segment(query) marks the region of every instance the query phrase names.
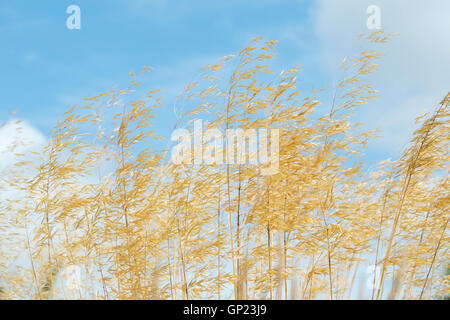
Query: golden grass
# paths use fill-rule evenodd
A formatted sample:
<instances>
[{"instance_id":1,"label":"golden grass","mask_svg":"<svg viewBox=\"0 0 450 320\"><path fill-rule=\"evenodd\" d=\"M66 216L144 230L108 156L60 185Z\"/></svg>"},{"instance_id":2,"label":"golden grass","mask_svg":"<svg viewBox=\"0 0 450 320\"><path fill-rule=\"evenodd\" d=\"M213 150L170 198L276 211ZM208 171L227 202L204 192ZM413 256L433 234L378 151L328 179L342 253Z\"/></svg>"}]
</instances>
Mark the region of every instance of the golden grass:
<instances>
[{"instance_id":1,"label":"golden grass","mask_svg":"<svg viewBox=\"0 0 450 320\"><path fill-rule=\"evenodd\" d=\"M368 175L363 170L363 151L373 131L364 131L352 121L352 113L375 98L376 91L363 79L375 70L379 52L366 51L342 64L343 76L327 102L325 90L316 90L306 97L296 89L297 67L274 75L269 65L276 42L256 38L235 57L226 57L214 65L204 67L198 81L188 85L178 97L175 109L178 127L190 127L190 120L203 117L209 120L209 128L281 128L279 172L269 176L261 174L261 167L253 165L175 165L169 161L169 150L153 150L152 141L161 138L151 129L155 111L161 104L157 90L148 91L145 96L132 99L142 91L138 72L129 74L134 78L128 89L107 92L84 100L83 104L67 111L55 128L37 163L21 160L2 175L9 188L21 195L20 202L3 196L0 205L0 295L6 299L80 298L85 299L348 299L363 290L367 299L438 299L448 295L450 277L443 272L448 263L448 146L450 93L445 97L434 113L419 119L420 125L400 160L382 163ZM59 275L61 270L72 265L80 267L81 285L73 297ZM365 38L373 43L383 43L389 38L380 31ZM368 269L378 274L366 283L356 279ZM12 267L12 262L21 254L24 265Z\"/></svg>"}]
</instances>

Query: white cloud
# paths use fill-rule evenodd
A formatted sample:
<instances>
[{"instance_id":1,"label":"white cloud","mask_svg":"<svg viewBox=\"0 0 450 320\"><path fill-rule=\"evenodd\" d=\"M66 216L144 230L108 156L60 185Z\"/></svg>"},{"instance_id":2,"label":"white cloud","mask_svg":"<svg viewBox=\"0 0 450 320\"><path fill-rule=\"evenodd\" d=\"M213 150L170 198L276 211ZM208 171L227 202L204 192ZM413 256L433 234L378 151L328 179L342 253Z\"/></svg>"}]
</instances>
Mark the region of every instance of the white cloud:
<instances>
[{"instance_id":1,"label":"white cloud","mask_svg":"<svg viewBox=\"0 0 450 320\"><path fill-rule=\"evenodd\" d=\"M30 266L27 254L19 244L25 242L25 233L24 229L18 227L15 223L19 221L22 223L22 219L16 220L19 216L10 213L24 208L25 203L28 203L26 199L27 194L21 189L9 184L18 174L28 177L32 176L33 172L32 168L27 166L19 172L11 170L15 161L19 160L16 154L24 154L24 159L32 161L36 158L30 151L39 151L41 147L45 144L46 140L42 133L27 122L12 119L0 127L0 221L0 236L4 242L10 244L4 247L1 253L9 256L7 267L9 275L18 275L19 269L16 267L25 268L29 268ZM38 216L30 214L29 227L39 226Z\"/></svg>"},{"instance_id":2,"label":"white cloud","mask_svg":"<svg viewBox=\"0 0 450 320\"><path fill-rule=\"evenodd\" d=\"M45 144L46 139L41 132L25 121L13 119L0 127L0 171L4 169L14 161L16 157L15 154L27 154L32 150L36 151Z\"/></svg>"},{"instance_id":3,"label":"white cloud","mask_svg":"<svg viewBox=\"0 0 450 320\"><path fill-rule=\"evenodd\" d=\"M450 72L450 20L448 16L450 9L450 0L432 0L428 1L416 0L344 0L338 1L318 0L315 12L316 32L323 45L322 60L328 68L336 70L343 57L351 55L364 48L357 40L357 35L361 33L367 34L373 31L366 28L366 21L369 16L366 12L368 5L378 5L381 10L381 27L387 32L399 32L398 36L392 39L382 50L386 55L380 62L380 69L372 78L375 87L380 90L379 99L362 113L362 120L368 125L374 128L380 126L382 130L382 137L375 145L376 149L386 151L392 155L397 155L411 135L414 124L414 119L424 111L434 109L450 88L449 76Z\"/></svg>"}]
</instances>

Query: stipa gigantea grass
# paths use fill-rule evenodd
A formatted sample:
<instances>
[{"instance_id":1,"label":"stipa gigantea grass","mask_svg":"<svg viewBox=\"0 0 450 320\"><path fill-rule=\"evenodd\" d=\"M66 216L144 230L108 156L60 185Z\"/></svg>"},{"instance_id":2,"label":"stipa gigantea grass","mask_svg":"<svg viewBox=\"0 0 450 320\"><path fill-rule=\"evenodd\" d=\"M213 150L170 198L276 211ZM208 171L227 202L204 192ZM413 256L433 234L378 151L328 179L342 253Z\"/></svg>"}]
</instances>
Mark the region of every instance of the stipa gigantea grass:
<instances>
[{"instance_id":1,"label":"stipa gigantea grass","mask_svg":"<svg viewBox=\"0 0 450 320\"><path fill-rule=\"evenodd\" d=\"M439 298L448 294L448 278L440 271L448 262L448 94L433 115L423 121L401 159L384 163L369 177L363 170L363 151L373 131L364 131L352 121L352 114L373 99L376 92L364 79L376 69L377 52L365 51L342 64L343 76L331 93L319 89L304 97L296 87L299 67L276 74L269 68L276 42L255 38L246 49L203 68L197 80L188 85L177 98L175 128L192 128L192 120L202 117L208 121L204 128L229 129L280 128L278 172L264 176L264 167L247 163L205 164L175 164L169 161L168 150L151 149L159 137L151 128L156 110L162 104L156 89L142 95L141 73L133 72L130 86L123 90L112 90L84 100L83 104L68 111L54 130L33 177L28 170L32 163L24 161L18 162L8 181L9 187L24 193L23 201L12 207L12 200L2 199L2 216L13 215L0 229L1 250L13 252L21 239L26 253L25 276L19 277L3 254L1 262L3 298L72 298L64 281L56 281L64 268L75 265L80 269L81 285L74 298L89 299L195 299L201 298L274 299L341 299L354 297L361 284L357 282L367 263L374 263L371 287L363 288L365 298ZM376 44L386 42L388 36L378 30L364 39Z\"/></svg>"}]
</instances>

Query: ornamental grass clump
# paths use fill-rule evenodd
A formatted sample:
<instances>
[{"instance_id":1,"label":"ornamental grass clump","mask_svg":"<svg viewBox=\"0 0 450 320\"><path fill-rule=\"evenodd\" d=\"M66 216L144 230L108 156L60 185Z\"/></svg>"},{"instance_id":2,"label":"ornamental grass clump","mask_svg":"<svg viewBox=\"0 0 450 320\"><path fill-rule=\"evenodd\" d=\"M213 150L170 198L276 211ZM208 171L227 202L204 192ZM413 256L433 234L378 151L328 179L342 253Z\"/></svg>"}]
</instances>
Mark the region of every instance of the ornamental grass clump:
<instances>
[{"instance_id":1,"label":"ornamental grass clump","mask_svg":"<svg viewBox=\"0 0 450 320\"><path fill-rule=\"evenodd\" d=\"M141 79L151 68L145 66L141 72L130 72L131 84L123 90L116 89L87 98L66 113L53 130L47 144L30 157L18 154L14 164L4 169L0 186L0 298L7 299L335 299L361 298L384 299L441 299L449 295L448 257L449 241L447 229L449 217L448 149L450 93L445 97L433 113L418 118L418 127L400 159L382 162L371 172L365 170L364 149L375 133L354 122L354 114L374 99L377 92L367 81L382 54L368 49L341 64L342 76L333 90L317 89L307 94L295 86L301 74L299 65L279 73L270 69L276 42L256 38L235 56L228 56L202 69L200 75L176 97L174 128L190 131L197 119L204 119L203 128L226 132L231 129L253 130L276 129L279 135L268 138L263 147L276 153L276 162L251 162L251 151L242 162L226 156L207 139L196 139L194 149L180 164L170 160L172 143L167 136L167 148L157 147L163 139L156 131L154 122L159 108L165 108L159 90L145 91ZM390 36L378 31L362 39L376 46L386 42ZM199 150L211 152L219 160L212 163L195 160ZM251 141L242 144L248 149Z\"/></svg>"}]
</instances>

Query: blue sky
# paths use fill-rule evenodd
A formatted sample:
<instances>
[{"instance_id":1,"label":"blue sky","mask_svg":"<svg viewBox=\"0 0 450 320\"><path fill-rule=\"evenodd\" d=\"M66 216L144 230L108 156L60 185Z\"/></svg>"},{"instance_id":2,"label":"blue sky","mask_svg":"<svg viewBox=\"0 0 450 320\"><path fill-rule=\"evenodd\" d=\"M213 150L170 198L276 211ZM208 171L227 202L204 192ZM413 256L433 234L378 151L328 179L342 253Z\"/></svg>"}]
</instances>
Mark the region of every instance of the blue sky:
<instances>
[{"instance_id":1,"label":"blue sky","mask_svg":"<svg viewBox=\"0 0 450 320\"><path fill-rule=\"evenodd\" d=\"M0 39L3 49L0 53L3 68L0 84L4 91L0 118L5 119L10 111L19 109L19 116L32 122L34 126L46 133L67 106L78 102L83 98L128 82L128 71L147 65L155 66L155 73L149 77L154 79L154 84L170 90L189 82L202 66L212 62L224 55L234 53L244 47L253 36L260 35L275 36L280 25L307 20L310 4L290 1L166 1L81 1L16 1L0 5ZM77 4L81 9L82 30L70 30L66 28L66 8L71 4ZM284 50L285 60L292 64L300 61L299 50ZM308 45L315 44L312 36Z\"/></svg>"},{"instance_id":2,"label":"blue sky","mask_svg":"<svg viewBox=\"0 0 450 320\"><path fill-rule=\"evenodd\" d=\"M19 110L15 117L24 120L46 137L63 111L85 98L116 87L123 88L129 81L128 71L147 65L155 67L148 81L149 89L163 89L168 97L175 96L199 71L202 66L241 49L256 35L280 41L274 67L281 69L298 64L303 65L299 85L305 89L322 86L333 81L339 60L358 51L357 34L370 32L365 23L367 18L366 7L371 4L380 5L382 26L387 32L400 32L399 37L388 47L379 72L373 79L375 87L380 89L380 99L356 116L366 123L368 129L379 127L383 130L382 138L369 146L368 155L374 160L395 156L408 139L413 128L414 118L424 111L432 109L448 90L450 43L448 35L450 24L444 13L450 10L449 1L441 0L422 1L354 0L335 1L331 0L257 0L175 1L167 0L91 1L87 0L57 1L18 1L0 2L0 56L1 66L0 85L2 93L0 104L0 123L8 121L11 111ZM81 9L81 30L66 29L66 7L76 3ZM162 112L157 127L164 132L172 121L172 110L168 105Z\"/></svg>"}]
</instances>

